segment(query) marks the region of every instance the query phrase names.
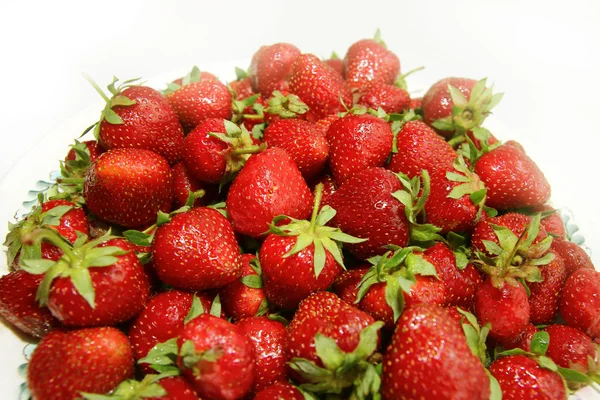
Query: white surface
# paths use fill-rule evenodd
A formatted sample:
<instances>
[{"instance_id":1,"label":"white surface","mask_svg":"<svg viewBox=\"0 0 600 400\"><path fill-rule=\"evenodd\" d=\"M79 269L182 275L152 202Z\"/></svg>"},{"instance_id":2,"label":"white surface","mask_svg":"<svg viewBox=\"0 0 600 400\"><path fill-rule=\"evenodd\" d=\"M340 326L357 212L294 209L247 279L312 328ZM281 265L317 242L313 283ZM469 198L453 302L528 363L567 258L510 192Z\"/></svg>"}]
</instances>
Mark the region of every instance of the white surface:
<instances>
[{"instance_id":1,"label":"white surface","mask_svg":"<svg viewBox=\"0 0 600 400\"><path fill-rule=\"evenodd\" d=\"M532 1L459 1L446 2L316 1L296 2L107 1L97 2L0 2L0 76L4 77L0 108L0 178L35 144L48 152L27 157L0 187L0 230L34 182L46 176L66 150L70 138L94 121L102 106L96 93L80 76L85 71L104 87L114 74L121 78L148 77L197 64L201 68L214 62L249 58L260 45L283 41L294 43L303 51L327 57L333 49L342 56L349 45L360 38L371 37L378 26L389 48L398 54L404 71L423 65L427 68L414 79L427 85L447 76L488 77L505 96L488 125L502 139L518 139L545 173L552 186L554 205L571 208L596 262L600 266L600 215L597 210L598 149L600 141L595 117L598 113L600 86L597 74L600 69L600 2L577 0L566 2ZM0 325L3 361L0 367L0 392L9 400L17 384L15 376L21 349L11 333ZM62 138L43 136L51 131ZM16 194L7 193L16 186ZM212 70L223 77L225 72Z\"/></svg>"}]
</instances>

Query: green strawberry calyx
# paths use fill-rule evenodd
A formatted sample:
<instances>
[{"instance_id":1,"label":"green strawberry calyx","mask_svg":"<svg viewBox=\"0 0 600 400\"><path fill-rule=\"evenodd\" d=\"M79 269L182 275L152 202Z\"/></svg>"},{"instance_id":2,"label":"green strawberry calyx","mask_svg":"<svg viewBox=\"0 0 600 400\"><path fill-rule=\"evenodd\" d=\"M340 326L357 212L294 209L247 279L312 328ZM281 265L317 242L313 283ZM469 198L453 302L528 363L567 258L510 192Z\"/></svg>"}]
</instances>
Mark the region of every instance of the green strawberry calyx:
<instances>
[{"instance_id":1,"label":"green strawberry calyx","mask_svg":"<svg viewBox=\"0 0 600 400\"><path fill-rule=\"evenodd\" d=\"M299 385L301 389L313 394L342 394L351 391L350 398L362 399L373 398L379 393L381 382L381 364L374 365L372 360L379 343L379 330L385 325L380 320L363 329L360 334L359 343L353 352L345 352L339 348L335 340L317 332L314 338L316 354L323 366L318 365L314 362L303 358L293 358L289 363L292 370L299 374L306 383Z\"/></svg>"},{"instance_id":2,"label":"green strawberry calyx","mask_svg":"<svg viewBox=\"0 0 600 400\"><path fill-rule=\"evenodd\" d=\"M156 398L166 396L168 395L167 391L161 386L159 381L165 378L179 375L179 370L172 370L159 374L148 374L140 381L133 379L128 379L122 382L108 395L81 392L83 399L88 400L135 400L147 398Z\"/></svg>"},{"instance_id":3,"label":"green strawberry calyx","mask_svg":"<svg viewBox=\"0 0 600 400\"><path fill-rule=\"evenodd\" d=\"M269 232L279 236L297 236L295 245L282 257L286 258L292 256L304 250L313 244L314 248L314 268L315 278L319 276L325 266L327 257L326 252L330 253L338 264L344 268L343 257L340 249L341 243L361 243L368 239L360 239L344 233L338 228L331 227L325 225L336 215L336 211L328 205L320 207L324 188L323 184L318 184L315 189L315 199L311 219L310 221L304 220L299 220L286 216L279 216L275 217L269 227ZM284 225L278 226L279 221L292 221Z\"/></svg>"},{"instance_id":4,"label":"green strawberry calyx","mask_svg":"<svg viewBox=\"0 0 600 400\"><path fill-rule=\"evenodd\" d=\"M245 119L262 120L264 117L262 113L262 108L260 113L258 112L255 114L245 114L246 107L252 107L256 111L257 111L254 106L259 105L262 107L262 104L256 102L260 96L260 94L256 94L247 97L241 100L236 100L237 95L234 91L230 90L232 93L232 110L233 114L232 118L232 122L237 123Z\"/></svg>"},{"instance_id":5,"label":"green strawberry calyx","mask_svg":"<svg viewBox=\"0 0 600 400\"><path fill-rule=\"evenodd\" d=\"M480 127L476 127L471 129L472 136L479 142L479 146L476 146L474 141L468 134L463 137L456 137L448 142L452 147L456 148L456 151L470 161L470 168L474 169L477 162L482 156L490 152L503 144L500 140L494 143L490 143L492 136L491 132L488 129Z\"/></svg>"},{"instance_id":6,"label":"green strawberry calyx","mask_svg":"<svg viewBox=\"0 0 600 400\"><path fill-rule=\"evenodd\" d=\"M179 351L179 355L182 359L183 366L188 369L192 370L194 375L197 376L201 375L199 364L202 363L214 363L224 354L224 350L219 346L215 346L202 351L197 351L194 342L191 340L187 340L182 345Z\"/></svg>"},{"instance_id":7,"label":"green strawberry calyx","mask_svg":"<svg viewBox=\"0 0 600 400\"><path fill-rule=\"evenodd\" d=\"M400 75L399 74L394 83L394 86L398 87L406 91L408 90L408 86L406 82L406 78L410 75L414 73L422 70L426 67L422 66L421 66L416 68L415 68L403 74Z\"/></svg>"},{"instance_id":8,"label":"green strawberry calyx","mask_svg":"<svg viewBox=\"0 0 600 400\"><path fill-rule=\"evenodd\" d=\"M107 234L88 242L88 236L81 233L73 244L69 243L53 229L41 228L24 236L23 243L32 244L38 243L44 240L54 245L63 251L63 256L57 261L41 259L34 259L24 260L22 268L29 273L36 274L45 274L36 294L36 299L42 307L47 304L52 282L57 278L69 278L78 294L84 298L91 308L95 308L95 292L89 268L103 268L112 266L119 261L118 256L126 255L129 251L117 246L98 246L118 237L110 235L110 230Z\"/></svg>"},{"instance_id":9,"label":"green strawberry calyx","mask_svg":"<svg viewBox=\"0 0 600 400\"><path fill-rule=\"evenodd\" d=\"M309 107L296 95L293 94L283 95L280 91L276 90L272 94L268 101L268 106L264 109L264 113L273 114L285 119L291 118L295 118L299 115L302 115L309 111Z\"/></svg>"},{"instance_id":10,"label":"green strawberry calyx","mask_svg":"<svg viewBox=\"0 0 600 400\"><path fill-rule=\"evenodd\" d=\"M479 358L483 365L487 368L491 364L492 360L487 350L486 340L492 325L489 323L482 327L479 324L476 317L471 313L460 308L461 307L456 307L457 311L462 315L461 322L461 326L467 340L469 347L474 355Z\"/></svg>"},{"instance_id":11,"label":"green strawberry calyx","mask_svg":"<svg viewBox=\"0 0 600 400\"><path fill-rule=\"evenodd\" d=\"M461 183L453 187L447 197L454 199L459 199L468 194L473 204L478 207L476 222L481 218L482 212L486 212L488 216L492 217L498 215L496 210L485 205L487 190L484 183L475 172L471 171L467 165L463 156L459 155L455 160L453 164L454 171L446 171L446 177L449 181Z\"/></svg>"},{"instance_id":12,"label":"green strawberry calyx","mask_svg":"<svg viewBox=\"0 0 600 400\"><path fill-rule=\"evenodd\" d=\"M174 92L182 88L182 87L190 85L192 83L196 83L201 81L202 77L202 72L197 66L193 66L190 72L181 78L181 85L175 82L171 82L167 84L167 88L161 93L165 96Z\"/></svg>"}]
</instances>

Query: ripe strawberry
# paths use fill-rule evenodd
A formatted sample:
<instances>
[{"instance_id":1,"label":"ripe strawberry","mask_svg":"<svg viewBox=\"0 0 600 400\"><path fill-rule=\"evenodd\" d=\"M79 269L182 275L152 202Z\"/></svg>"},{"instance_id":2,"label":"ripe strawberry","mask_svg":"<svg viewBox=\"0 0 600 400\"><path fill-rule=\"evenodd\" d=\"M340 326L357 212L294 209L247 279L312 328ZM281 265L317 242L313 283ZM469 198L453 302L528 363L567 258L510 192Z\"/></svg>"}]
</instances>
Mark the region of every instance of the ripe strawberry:
<instances>
[{"instance_id":1,"label":"ripe strawberry","mask_svg":"<svg viewBox=\"0 0 600 400\"><path fill-rule=\"evenodd\" d=\"M352 94L350 88L339 74L312 54L303 54L297 57L292 67L292 72L289 82L289 90L293 93L301 98L308 106L312 112L315 119L320 119L344 110L344 105L352 105Z\"/></svg>"},{"instance_id":2,"label":"ripe strawberry","mask_svg":"<svg viewBox=\"0 0 600 400\"><path fill-rule=\"evenodd\" d=\"M228 86L236 93L236 100L242 100L251 96L255 94L254 90L253 90L250 77L246 75L246 76L242 77L235 81L229 82Z\"/></svg>"},{"instance_id":3,"label":"ripe strawberry","mask_svg":"<svg viewBox=\"0 0 600 400\"><path fill-rule=\"evenodd\" d=\"M239 328L252 342L255 352L255 376L251 391L256 393L279 381L284 382L287 378L287 342L288 340L286 327L282 323L263 316L264 317L252 317L241 320L236 324Z\"/></svg>"},{"instance_id":4,"label":"ripe strawberry","mask_svg":"<svg viewBox=\"0 0 600 400\"><path fill-rule=\"evenodd\" d=\"M321 130L324 135L326 135L328 130L332 123L339 119L341 117L337 114L332 114L330 115L317 120L315 123Z\"/></svg>"},{"instance_id":5,"label":"ripe strawberry","mask_svg":"<svg viewBox=\"0 0 600 400\"><path fill-rule=\"evenodd\" d=\"M400 62L397 56L389 50L379 36L379 30L374 39L363 39L353 44L348 50L344 60L344 76L349 85L353 88L361 89L371 83L381 83L392 84L400 72Z\"/></svg>"},{"instance_id":6,"label":"ripe strawberry","mask_svg":"<svg viewBox=\"0 0 600 400\"><path fill-rule=\"evenodd\" d=\"M420 97L416 98L411 98L410 104L409 108L413 110L420 109L422 105L423 97Z\"/></svg>"},{"instance_id":7,"label":"ripe strawberry","mask_svg":"<svg viewBox=\"0 0 600 400\"><path fill-rule=\"evenodd\" d=\"M164 91L166 95L167 94L175 90L179 89L183 86L188 85L193 82L198 82L206 80L214 80L218 81L218 78L213 74L205 71L201 71L197 66L193 66L193 67L189 73L182 77L174 80L172 83L168 84L168 89Z\"/></svg>"},{"instance_id":8,"label":"ripe strawberry","mask_svg":"<svg viewBox=\"0 0 600 400\"><path fill-rule=\"evenodd\" d=\"M310 215L312 196L309 188L293 160L284 150L277 148L270 148L259 154L253 155L246 163L230 187L226 201L228 214L233 227L236 232L256 238L262 237L267 230L273 218L279 215L286 215L293 218L303 219Z\"/></svg>"},{"instance_id":9,"label":"ripe strawberry","mask_svg":"<svg viewBox=\"0 0 600 400\"><path fill-rule=\"evenodd\" d=\"M40 307L35 298L36 291L44 276L31 274L24 271L20 270L11 272L6 275L0 277L0 315L7 321L25 333L35 337L40 338L44 336L49 332L60 326L59 321L54 317L46 307Z\"/></svg>"},{"instance_id":10,"label":"ripe strawberry","mask_svg":"<svg viewBox=\"0 0 600 400\"><path fill-rule=\"evenodd\" d=\"M549 200L551 192L550 186L539 167L520 149L513 145L505 144L485 154L475 163L475 171L487 187L487 194L486 205L501 210L542 205Z\"/></svg>"},{"instance_id":11,"label":"ripe strawberry","mask_svg":"<svg viewBox=\"0 0 600 400\"><path fill-rule=\"evenodd\" d=\"M88 400L133 399L156 400L197 400L198 397L190 383L184 378L180 376L170 376L168 371L166 375L147 374L141 381L132 379L128 379L122 382L107 396L99 394L84 393L83 398Z\"/></svg>"},{"instance_id":12,"label":"ripe strawberry","mask_svg":"<svg viewBox=\"0 0 600 400\"><path fill-rule=\"evenodd\" d=\"M220 290L220 297L225 314L237 321L242 319L264 314L268 311L265 292L263 287L262 272L256 256L252 254L242 254L242 270L240 278L231 283Z\"/></svg>"},{"instance_id":13,"label":"ripe strawberry","mask_svg":"<svg viewBox=\"0 0 600 400\"><path fill-rule=\"evenodd\" d=\"M484 367L468 347L464 334L446 310L438 306L429 304L419 304L407 309L400 318L391 342L384 356L383 365L381 394L383 399L388 400L403 398L443 399L489 399L489 382ZM462 360L458 364L455 360Z\"/></svg>"},{"instance_id":14,"label":"ripe strawberry","mask_svg":"<svg viewBox=\"0 0 600 400\"><path fill-rule=\"evenodd\" d=\"M281 119L270 124L265 130L263 140L270 147L278 147L284 150L294 161L305 179L309 180L315 177L322 171L326 164L329 153L329 145L326 138L322 134L321 130L314 124L310 122L297 119Z\"/></svg>"},{"instance_id":15,"label":"ripe strawberry","mask_svg":"<svg viewBox=\"0 0 600 400\"><path fill-rule=\"evenodd\" d=\"M594 339L600 337L600 273L591 269L580 269L571 274L567 279L562 290L559 300L559 310L562 317L569 326L579 329Z\"/></svg>"},{"instance_id":16,"label":"ripe strawberry","mask_svg":"<svg viewBox=\"0 0 600 400\"><path fill-rule=\"evenodd\" d=\"M595 268L589 256L582 247L570 241L562 239L554 239L552 243L552 249L563 258L565 265L567 277L579 269L590 269L594 270Z\"/></svg>"},{"instance_id":17,"label":"ripe strawberry","mask_svg":"<svg viewBox=\"0 0 600 400\"><path fill-rule=\"evenodd\" d=\"M69 146L71 147L65 158L65 160L61 162L61 178L83 178L92 163L96 161L99 156L106 151L96 140L92 140L81 142L75 139L75 144ZM67 185L61 185L62 191L71 194L69 190L65 190ZM68 187L80 191L80 187L73 185L68 185Z\"/></svg>"},{"instance_id":18,"label":"ripe strawberry","mask_svg":"<svg viewBox=\"0 0 600 400\"><path fill-rule=\"evenodd\" d=\"M342 300L351 305L355 305L358 294L358 287L363 277L369 270L371 266L369 265L366 265L344 271L335 279L333 286L333 290Z\"/></svg>"},{"instance_id":19,"label":"ripe strawberry","mask_svg":"<svg viewBox=\"0 0 600 400\"><path fill-rule=\"evenodd\" d=\"M379 167L383 166L392 150L393 134L388 123L381 119L364 113L363 115L348 115L332 123L327 133L327 137L330 147L330 166L334 177L337 183L341 184L358 172L371 167Z\"/></svg>"},{"instance_id":20,"label":"ripe strawberry","mask_svg":"<svg viewBox=\"0 0 600 400\"><path fill-rule=\"evenodd\" d=\"M184 376L190 380L201 398L206 398L218 400L233 400L242 398L250 390L254 377L254 350L251 340L242 332L240 328L222 319L209 314L202 314L186 324L177 341L179 352L177 363Z\"/></svg>"},{"instance_id":21,"label":"ripe strawberry","mask_svg":"<svg viewBox=\"0 0 600 400\"><path fill-rule=\"evenodd\" d=\"M409 237L409 225L405 213L404 205L392 196L393 193L402 189L402 185L396 175L382 168L370 168L359 172L341 186L330 198L328 203L337 213L331 222L331 226L336 226L349 235L361 238L369 238L366 242L348 245L348 250L361 260L372 256L384 253L383 247L392 244L403 248L407 245Z\"/></svg>"},{"instance_id":22,"label":"ripe strawberry","mask_svg":"<svg viewBox=\"0 0 600 400\"><path fill-rule=\"evenodd\" d=\"M78 154L78 150L83 151L89 156L89 161L94 162L102 153L106 151L98 141L94 140L89 140L80 143L76 141L76 145L72 145L70 149L65 158L65 162L69 161L73 161L77 160Z\"/></svg>"},{"instance_id":23,"label":"ripe strawberry","mask_svg":"<svg viewBox=\"0 0 600 400\"><path fill-rule=\"evenodd\" d=\"M199 207L176 215L168 222L157 229L152 246L152 257L158 277L165 283L174 287L183 289L198 290L220 288L232 282L238 278L241 272L241 255L231 225L228 220L215 209L204 207Z\"/></svg>"},{"instance_id":24,"label":"ripe strawberry","mask_svg":"<svg viewBox=\"0 0 600 400\"><path fill-rule=\"evenodd\" d=\"M499 239L498 234L493 227L494 225L506 228L512 232L517 237L527 233L527 228L532 222L532 217L523 214L515 213L508 213L503 215L487 219L479 222L475 227L472 237L472 244L473 248L489 255L491 254L485 245L485 241L491 241L498 245L502 245ZM548 237L547 233L543 227L538 225L539 229L532 243L535 244L540 243Z\"/></svg>"},{"instance_id":25,"label":"ripe strawberry","mask_svg":"<svg viewBox=\"0 0 600 400\"><path fill-rule=\"evenodd\" d=\"M529 323L526 328L524 332L516 339L512 341L508 342L503 342L502 347L507 350L513 349L515 348L519 348L527 352L531 352L531 343L533 338L535 334L539 332L537 327L531 323Z\"/></svg>"},{"instance_id":26,"label":"ripe strawberry","mask_svg":"<svg viewBox=\"0 0 600 400\"><path fill-rule=\"evenodd\" d=\"M312 188L313 195L314 195L316 188L318 184L323 184L323 191L322 204L328 204L330 198L337 189L337 186L333 178L330 174L324 174L319 177L315 181Z\"/></svg>"},{"instance_id":27,"label":"ripe strawberry","mask_svg":"<svg viewBox=\"0 0 600 400\"><path fill-rule=\"evenodd\" d=\"M183 127L186 131L190 131L206 119L213 118L230 119L232 111L232 96L226 86L220 82L215 80L201 80L197 82L192 82L166 95L166 99L177 115Z\"/></svg>"},{"instance_id":28,"label":"ripe strawberry","mask_svg":"<svg viewBox=\"0 0 600 400\"><path fill-rule=\"evenodd\" d=\"M97 216L105 221L128 227L137 227L152 223L156 218L158 211L169 212L172 200L171 172L167 161L157 153L147 150L133 149L114 149L102 154L90 168L86 174L83 193L88 208Z\"/></svg>"},{"instance_id":29,"label":"ripe strawberry","mask_svg":"<svg viewBox=\"0 0 600 400\"><path fill-rule=\"evenodd\" d=\"M171 169L172 179L173 203L173 209L175 210L184 206L191 192L195 193L201 190L204 191L204 195L195 199L193 206L197 207L208 204L213 199L217 196L217 188L208 184L200 182L194 177L190 173L183 162L180 162Z\"/></svg>"},{"instance_id":30,"label":"ripe strawberry","mask_svg":"<svg viewBox=\"0 0 600 400\"><path fill-rule=\"evenodd\" d=\"M81 392L98 393L106 393L114 388L122 381L133 376L134 366L131 348L126 336L117 329L110 327L99 327L66 332L56 331L45 336L35 350L27 369L27 383L33 399L56 400L80 399Z\"/></svg>"},{"instance_id":31,"label":"ripe strawberry","mask_svg":"<svg viewBox=\"0 0 600 400\"><path fill-rule=\"evenodd\" d=\"M543 281L539 282L532 282L528 284L530 292L529 298L530 312L530 319L531 323L538 325L552 322L556 317L558 310L558 304L560 292L567 277L565 265L561 256L550 250L550 253L554 254L554 259L549 263L541 268L540 267Z\"/></svg>"},{"instance_id":32,"label":"ripe strawberry","mask_svg":"<svg viewBox=\"0 0 600 400\"><path fill-rule=\"evenodd\" d=\"M335 52L332 52L332 53L329 59L324 60L324 63L328 65L342 76L343 76L344 71L344 63Z\"/></svg>"},{"instance_id":33,"label":"ripe strawberry","mask_svg":"<svg viewBox=\"0 0 600 400\"><path fill-rule=\"evenodd\" d=\"M286 91L275 90L268 98L265 105L266 106L263 110L265 121L270 124L281 119L289 119L291 118L305 120L311 114L308 106L297 96Z\"/></svg>"},{"instance_id":34,"label":"ripe strawberry","mask_svg":"<svg viewBox=\"0 0 600 400\"><path fill-rule=\"evenodd\" d=\"M168 393L160 397L151 398L148 400L197 400L198 398L197 394L192 386L184 377L176 376L163 378L159 381L159 385Z\"/></svg>"},{"instance_id":35,"label":"ripe strawberry","mask_svg":"<svg viewBox=\"0 0 600 400\"><path fill-rule=\"evenodd\" d=\"M301 53L297 47L291 44L285 43L279 43L268 46L263 46L253 55L248 74L251 80L254 91L268 97L276 90L287 90L293 63Z\"/></svg>"},{"instance_id":36,"label":"ripe strawberry","mask_svg":"<svg viewBox=\"0 0 600 400\"><path fill-rule=\"evenodd\" d=\"M366 87L365 91L361 96L357 103L376 110L380 108L384 110L387 113L399 113L410 108L411 99L407 91L403 89L393 85L382 83L372 83Z\"/></svg>"},{"instance_id":37,"label":"ripe strawberry","mask_svg":"<svg viewBox=\"0 0 600 400\"><path fill-rule=\"evenodd\" d=\"M541 212L543 218L541 223L544 227L547 232L556 236L557 240L559 238L564 239L566 238L565 225L563 220L558 211L548 204L543 204L545 205L535 206L530 209L533 213L537 212Z\"/></svg>"},{"instance_id":38,"label":"ripe strawberry","mask_svg":"<svg viewBox=\"0 0 600 400\"><path fill-rule=\"evenodd\" d=\"M184 133L175 112L161 93L147 86L139 86L134 84L135 80L125 81L115 89L116 77L107 88L113 96L109 99L93 81L89 80L97 91L106 100L106 105L98 122L93 126L95 135L102 146L107 149L126 148L136 148L154 151L162 156L172 164L178 162L181 157L181 148L183 143Z\"/></svg>"},{"instance_id":39,"label":"ripe strawberry","mask_svg":"<svg viewBox=\"0 0 600 400\"><path fill-rule=\"evenodd\" d=\"M596 348L591 338L579 330L565 325L549 325L544 329L549 335L549 342L546 355L552 359L558 366L565 368L572 368L584 373L588 373L589 367L588 359L595 360L596 354Z\"/></svg>"},{"instance_id":40,"label":"ripe strawberry","mask_svg":"<svg viewBox=\"0 0 600 400\"><path fill-rule=\"evenodd\" d=\"M258 392L254 398L254 400L271 400L275 399L280 400L305 400L305 396L294 386L287 382L277 382L259 392Z\"/></svg>"},{"instance_id":41,"label":"ripe strawberry","mask_svg":"<svg viewBox=\"0 0 600 400\"><path fill-rule=\"evenodd\" d=\"M515 355L500 358L490 365L489 371L497 380L500 386L502 394L502 399L509 400L533 399L546 400L560 400L567 399L567 393L561 377L558 373L542 367L535 360L523 355Z\"/></svg>"}]
</instances>

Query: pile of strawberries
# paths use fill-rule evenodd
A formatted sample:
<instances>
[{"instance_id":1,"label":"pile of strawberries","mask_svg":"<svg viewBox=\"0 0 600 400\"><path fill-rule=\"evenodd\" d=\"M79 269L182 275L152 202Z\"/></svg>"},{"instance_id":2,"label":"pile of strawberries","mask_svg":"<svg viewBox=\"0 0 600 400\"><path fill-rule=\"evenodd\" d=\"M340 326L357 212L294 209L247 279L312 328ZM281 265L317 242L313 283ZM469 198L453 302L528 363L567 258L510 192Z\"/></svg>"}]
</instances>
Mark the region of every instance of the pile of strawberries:
<instances>
[{"instance_id":1,"label":"pile of strawberries","mask_svg":"<svg viewBox=\"0 0 600 400\"><path fill-rule=\"evenodd\" d=\"M107 103L97 122L88 128L97 139L74 143L61 166L61 177L27 218L12 226L5 243L11 272L0 278L0 315L19 330L40 340L27 368L27 383L33 399L223 399L565 399L570 392L600 380L596 343L600 338L600 276L585 251L567 239L562 219L548 203L551 189L542 172L516 141L501 142L482 124L502 95L493 94L485 79L445 78L434 84L422 98L410 98L397 56L377 37L353 43L343 60L334 57L324 61L285 42L259 48L247 72L237 68L238 79L227 84L196 68L161 92L132 80L108 84L108 94L91 82Z\"/></svg>"}]
</instances>

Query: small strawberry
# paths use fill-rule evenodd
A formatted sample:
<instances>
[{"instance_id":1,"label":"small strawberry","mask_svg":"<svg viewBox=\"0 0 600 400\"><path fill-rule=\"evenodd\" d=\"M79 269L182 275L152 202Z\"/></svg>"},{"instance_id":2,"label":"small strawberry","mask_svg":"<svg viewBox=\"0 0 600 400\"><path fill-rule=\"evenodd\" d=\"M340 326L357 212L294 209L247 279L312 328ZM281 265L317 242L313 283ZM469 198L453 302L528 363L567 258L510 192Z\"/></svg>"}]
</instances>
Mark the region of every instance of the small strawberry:
<instances>
[{"instance_id":1,"label":"small strawberry","mask_svg":"<svg viewBox=\"0 0 600 400\"><path fill-rule=\"evenodd\" d=\"M337 72L341 75L343 76L344 71L344 63L342 59L340 59L336 52L332 52L329 58L324 60L324 63L328 65Z\"/></svg>"},{"instance_id":2,"label":"small strawberry","mask_svg":"<svg viewBox=\"0 0 600 400\"><path fill-rule=\"evenodd\" d=\"M548 204L537 206L531 208L531 213L541 212L543 218L541 223L544 227L548 233L552 234L557 238L566 239L565 224L561 216L558 211Z\"/></svg>"},{"instance_id":3,"label":"small strawberry","mask_svg":"<svg viewBox=\"0 0 600 400\"><path fill-rule=\"evenodd\" d=\"M562 317L568 325L578 329L595 339L600 337L600 273L591 269L579 269L570 275L567 279L562 290L559 300L559 310Z\"/></svg>"},{"instance_id":4,"label":"small strawberry","mask_svg":"<svg viewBox=\"0 0 600 400\"><path fill-rule=\"evenodd\" d=\"M399 113L410 108L411 99L407 91L396 86L378 82L380 83L373 83L367 86L364 92L357 103L376 110L380 108L387 113Z\"/></svg>"},{"instance_id":5,"label":"small strawberry","mask_svg":"<svg viewBox=\"0 0 600 400\"><path fill-rule=\"evenodd\" d=\"M186 324L177 341L179 352L177 359L177 363L184 376L190 380L200 397L218 400L233 400L242 398L251 388L254 377L254 350L251 340L244 334L240 328L222 319L209 314L201 314Z\"/></svg>"},{"instance_id":6,"label":"small strawberry","mask_svg":"<svg viewBox=\"0 0 600 400\"><path fill-rule=\"evenodd\" d=\"M85 176L85 174L92 163L96 161L100 155L106 151L97 140L92 140L81 142L75 139L75 144L70 146L71 148L67 154L64 161L61 161L61 178L81 178Z\"/></svg>"},{"instance_id":7,"label":"small strawberry","mask_svg":"<svg viewBox=\"0 0 600 400\"><path fill-rule=\"evenodd\" d=\"M270 148L259 154L251 156L230 187L226 201L228 214L233 227L236 232L256 238L262 237L267 230L274 217L282 215L300 219L308 217L310 213L312 198L309 188L293 160L284 150L277 148Z\"/></svg>"},{"instance_id":8,"label":"small strawberry","mask_svg":"<svg viewBox=\"0 0 600 400\"><path fill-rule=\"evenodd\" d=\"M555 239L552 243L552 249L563 258L566 270L566 275L569 276L576 271L580 269L590 269L594 270L595 268L590 257L582 247L573 242L562 239Z\"/></svg>"},{"instance_id":9,"label":"small strawberry","mask_svg":"<svg viewBox=\"0 0 600 400\"><path fill-rule=\"evenodd\" d=\"M229 88L235 92L236 96L236 100L242 100L255 94L254 90L252 87L251 79L248 75L247 72L240 68L236 67L236 76L237 80L228 83Z\"/></svg>"},{"instance_id":10,"label":"small strawberry","mask_svg":"<svg viewBox=\"0 0 600 400\"><path fill-rule=\"evenodd\" d=\"M241 255L231 225L228 220L215 209L204 207L198 207L182 213L177 214L168 222L158 227L152 245L152 257L158 277L165 283L174 287L183 289L198 290L220 288L232 282L238 278L241 272Z\"/></svg>"},{"instance_id":11,"label":"small strawberry","mask_svg":"<svg viewBox=\"0 0 600 400\"><path fill-rule=\"evenodd\" d=\"M126 336L117 329L110 327L99 327L65 332L57 331L46 335L35 349L27 369L27 384L33 398L48 400L73 400L81 398L81 392L96 393L106 393L114 388L122 381L133 376L134 366L131 348Z\"/></svg>"},{"instance_id":12,"label":"small strawberry","mask_svg":"<svg viewBox=\"0 0 600 400\"><path fill-rule=\"evenodd\" d=\"M251 80L253 89L267 98L276 90L287 90L293 64L296 59L301 53L297 47L291 44L285 43L278 43L268 46L263 46L253 55L249 69L248 74Z\"/></svg>"},{"instance_id":13,"label":"small strawberry","mask_svg":"<svg viewBox=\"0 0 600 400\"><path fill-rule=\"evenodd\" d=\"M307 398L295 387L287 382L277 382L259 392L258 392L254 398L254 400L275 400L273 399L282 400L304 400Z\"/></svg>"},{"instance_id":14,"label":"small strawberry","mask_svg":"<svg viewBox=\"0 0 600 400\"><path fill-rule=\"evenodd\" d=\"M336 278L332 287L335 294L337 294L342 300L351 305L355 305L358 294L358 287L364 275L370 270L371 266L369 265L365 265L344 271Z\"/></svg>"},{"instance_id":15,"label":"small strawberry","mask_svg":"<svg viewBox=\"0 0 600 400\"><path fill-rule=\"evenodd\" d=\"M352 94L350 88L339 74L313 54L303 54L297 57L292 67L292 72L289 82L289 90L293 93L301 98L308 106L316 119L320 119L344 110L344 105L352 105Z\"/></svg>"},{"instance_id":16,"label":"small strawberry","mask_svg":"<svg viewBox=\"0 0 600 400\"><path fill-rule=\"evenodd\" d=\"M577 329L563 325L549 325L544 330L549 334L549 342L546 355L552 359L559 367L568 368L579 370L580 372L587 373L589 369L589 360L595 363L596 353L596 348L590 337Z\"/></svg>"},{"instance_id":17,"label":"small strawberry","mask_svg":"<svg viewBox=\"0 0 600 400\"><path fill-rule=\"evenodd\" d=\"M358 172L371 167L379 167L383 166L392 150L393 134L388 123L377 117L366 114L361 115L348 115L332 123L327 133L327 138L330 148L329 163L337 184L341 184Z\"/></svg>"},{"instance_id":18,"label":"small strawberry","mask_svg":"<svg viewBox=\"0 0 600 400\"><path fill-rule=\"evenodd\" d=\"M268 306L265 293L263 286L262 273L257 257L251 254L242 254L242 271L239 279L222 288L219 292L223 309L226 315L230 316L234 320L238 321L242 319L265 314L268 310Z\"/></svg>"},{"instance_id":19,"label":"small strawberry","mask_svg":"<svg viewBox=\"0 0 600 400\"><path fill-rule=\"evenodd\" d=\"M413 98L411 97L410 105L409 108L413 110L420 110L422 105L423 97Z\"/></svg>"},{"instance_id":20,"label":"small strawberry","mask_svg":"<svg viewBox=\"0 0 600 400\"><path fill-rule=\"evenodd\" d=\"M490 395L489 379L482 364L471 351L460 328L444 308L429 304L419 304L407 309L400 318L391 342L384 356L381 393L384 400L390 400L402 398L445 399L488 399Z\"/></svg>"},{"instance_id":21,"label":"small strawberry","mask_svg":"<svg viewBox=\"0 0 600 400\"><path fill-rule=\"evenodd\" d=\"M190 192L195 193L205 192L202 196L197 196L192 206L197 207L208 204L211 200L215 198L217 194L217 187L198 181L194 176L192 176L182 161L171 168L172 180L173 202L173 209L176 210L186 205Z\"/></svg>"},{"instance_id":22,"label":"small strawberry","mask_svg":"<svg viewBox=\"0 0 600 400\"><path fill-rule=\"evenodd\" d=\"M550 253L554 254L554 259L541 269L542 278L542 282L532 282L528 284L529 290L530 319L531 323L538 325L552 322L555 318L558 312L558 306L559 296L565 280L567 278L565 265L561 256L550 250Z\"/></svg>"},{"instance_id":23,"label":"small strawberry","mask_svg":"<svg viewBox=\"0 0 600 400\"><path fill-rule=\"evenodd\" d=\"M84 400L120 400L127 399L136 400L140 399L149 400L197 400L198 397L190 383L184 378L179 376L171 376L170 373L160 375L152 374L145 375L143 379L139 381L132 379L128 379L122 382L112 391L110 395L104 395L92 393L82 393Z\"/></svg>"}]
</instances>

